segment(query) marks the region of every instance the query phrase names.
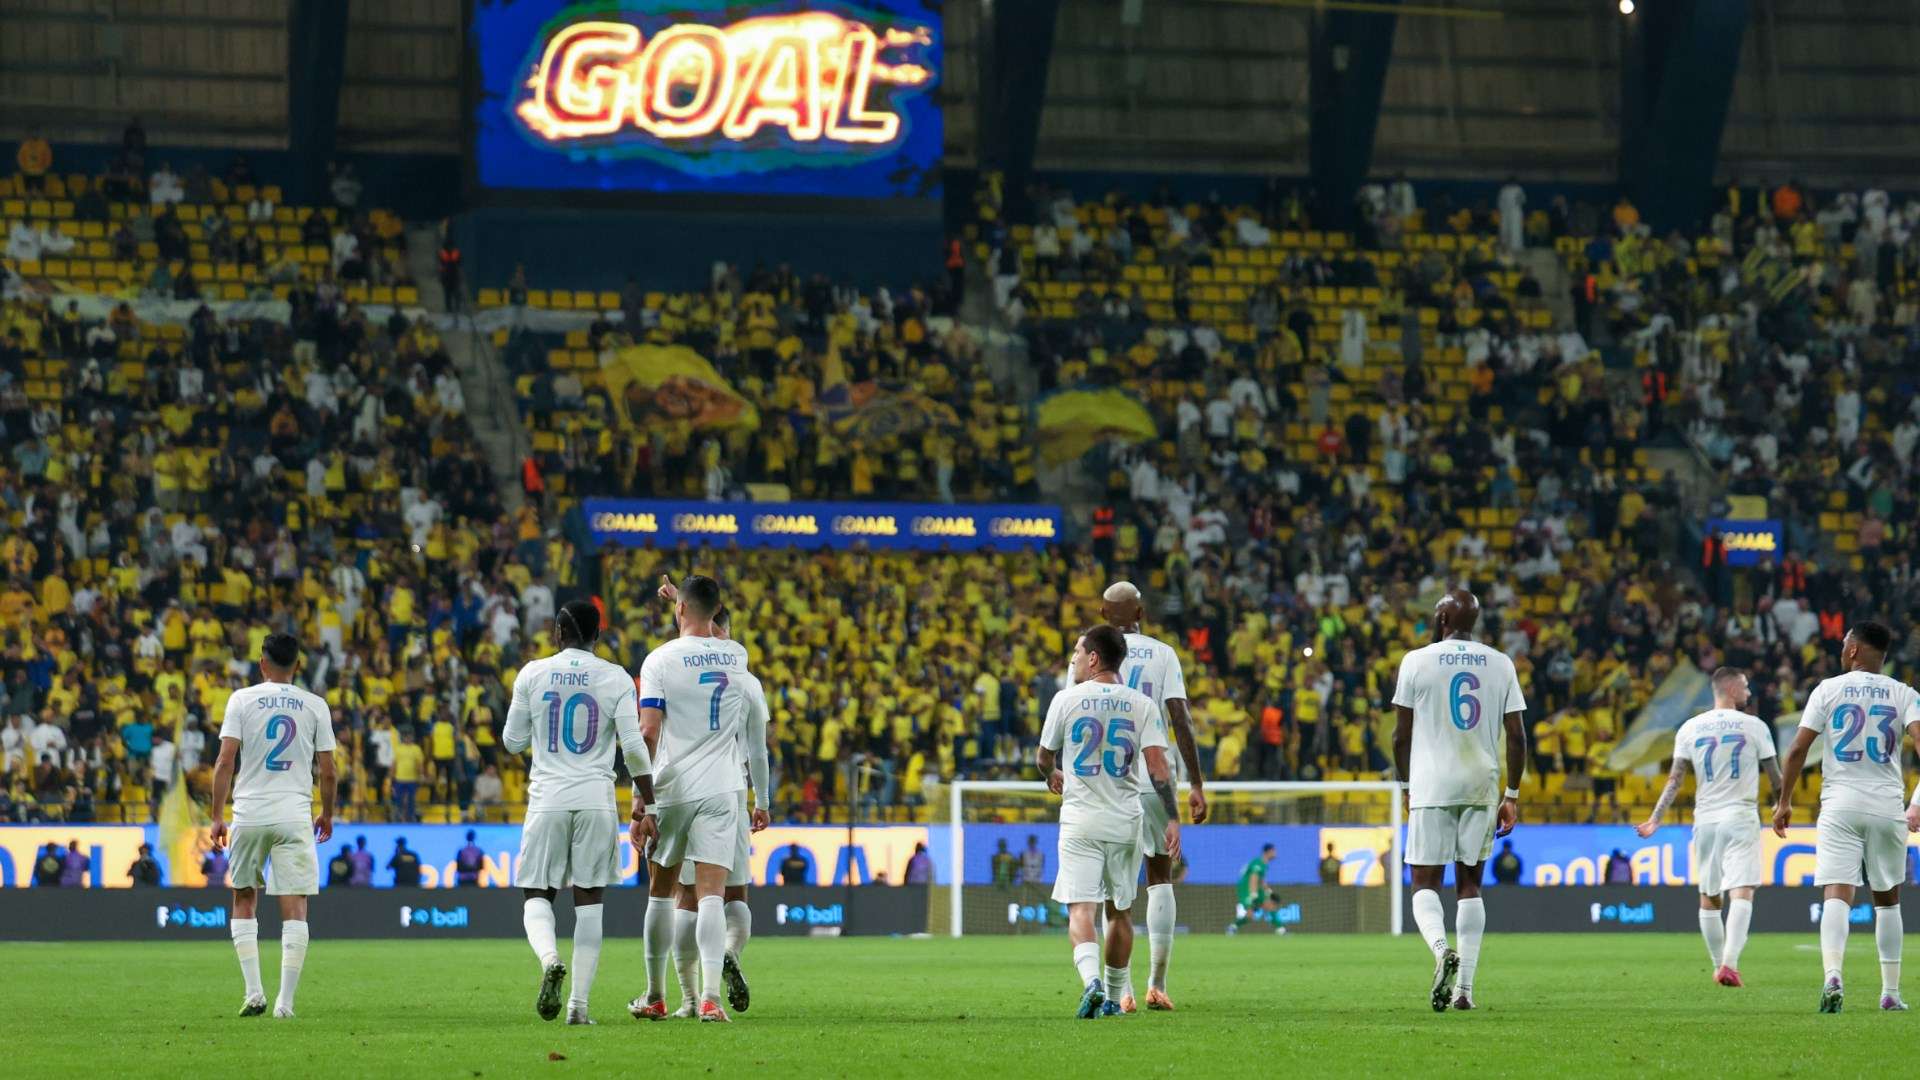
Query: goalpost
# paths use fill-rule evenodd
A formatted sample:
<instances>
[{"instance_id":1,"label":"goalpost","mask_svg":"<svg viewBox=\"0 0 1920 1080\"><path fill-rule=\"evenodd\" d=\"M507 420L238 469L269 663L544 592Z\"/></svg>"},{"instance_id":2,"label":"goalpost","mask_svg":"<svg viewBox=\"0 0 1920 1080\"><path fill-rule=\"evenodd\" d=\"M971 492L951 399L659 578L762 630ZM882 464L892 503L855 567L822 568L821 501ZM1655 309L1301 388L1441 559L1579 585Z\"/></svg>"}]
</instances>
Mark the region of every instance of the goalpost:
<instances>
[{"instance_id":1,"label":"goalpost","mask_svg":"<svg viewBox=\"0 0 1920 1080\"><path fill-rule=\"evenodd\" d=\"M1185 877L1175 868L1180 922L1190 932L1403 931L1403 803L1397 784L1381 781L1269 782L1224 781L1206 784L1210 819L1198 827L1187 822L1186 784L1179 785ZM1060 800L1039 781L953 781L947 801L949 934L1062 930L1061 911L1048 896L1057 868L1057 823ZM1240 903L1235 887L1242 869L1270 843L1277 849L1256 907ZM1320 864L1330 845L1340 865L1339 884L1321 884ZM1032 849L1045 864L1039 880L1024 880L1022 855ZM1136 921L1144 919L1144 878L1135 905Z\"/></svg>"}]
</instances>

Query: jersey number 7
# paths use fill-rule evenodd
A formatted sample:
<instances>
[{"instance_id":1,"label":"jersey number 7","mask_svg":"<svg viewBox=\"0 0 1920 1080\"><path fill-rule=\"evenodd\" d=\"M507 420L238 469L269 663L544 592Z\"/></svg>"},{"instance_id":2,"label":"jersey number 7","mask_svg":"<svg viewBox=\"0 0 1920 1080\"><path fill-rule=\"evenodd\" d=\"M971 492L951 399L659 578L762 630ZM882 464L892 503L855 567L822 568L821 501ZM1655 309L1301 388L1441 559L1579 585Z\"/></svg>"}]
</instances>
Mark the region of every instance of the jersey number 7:
<instances>
[{"instance_id":1,"label":"jersey number 7","mask_svg":"<svg viewBox=\"0 0 1920 1080\"><path fill-rule=\"evenodd\" d=\"M707 671L700 674L699 681L702 685L715 684L710 702L709 731L716 731L720 729L720 708L722 697L729 684L729 677L725 672Z\"/></svg>"}]
</instances>

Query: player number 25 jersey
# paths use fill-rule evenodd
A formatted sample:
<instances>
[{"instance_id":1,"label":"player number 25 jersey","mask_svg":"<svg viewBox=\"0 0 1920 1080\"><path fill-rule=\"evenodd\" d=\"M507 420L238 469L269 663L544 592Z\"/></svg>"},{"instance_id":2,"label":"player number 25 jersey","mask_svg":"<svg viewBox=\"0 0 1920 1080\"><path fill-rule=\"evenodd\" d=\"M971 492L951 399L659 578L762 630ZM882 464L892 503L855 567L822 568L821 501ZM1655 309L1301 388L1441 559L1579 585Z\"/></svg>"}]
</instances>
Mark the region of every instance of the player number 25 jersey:
<instances>
[{"instance_id":1,"label":"player number 25 jersey","mask_svg":"<svg viewBox=\"0 0 1920 1080\"><path fill-rule=\"evenodd\" d=\"M262 683L236 691L228 700L219 738L237 740L240 745L233 790L233 826L311 824L314 758L318 752L332 752L336 746L329 707L323 699L303 689L285 683Z\"/></svg>"},{"instance_id":2,"label":"player number 25 jersey","mask_svg":"<svg viewBox=\"0 0 1920 1080\"><path fill-rule=\"evenodd\" d=\"M1060 823L1065 834L1084 838L1124 842L1138 837L1142 812L1135 775L1136 761L1148 747L1167 748L1165 724L1153 699L1122 684L1089 682L1058 691L1050 704L1041 737L1042 746L1055 752L1064 778Z\"/></svg>"},{"instance_id":3,"label":"player number 25 jersey","mask_svg":"<svg viewBox=\"0 0 1920 1080\"><path fill-rule=\"evenodd\" d=\"M1168 739L1168 720L1167 701L1188 697L1179 658L1173 647L1149 635L1134 632L1125 634L1127 655L1118 673L1128 687L1138 691L1154 703L1162 740ZM1143 756L1136 756L1134 773L1139 792L1150 796L1152 789L1145 770ZM1183 765L1178 755L1171 755L1168 766L1177 780ZM1067 682L1073 682L1070 668Z\"/></svg>"},{"instance_id":4,"label":"player number 25 jersey","mask_svg":"<svg viewBox=\"0 0 1920 1080\"><path fill-rule=\"evenodd\" d=\"M663 709L664 717L655 755L655 800L664 806L745 790L742 772L743 736L749 705L743 677L748 672L745 646L718 638L681 637L662 645L647 656L641 667L640 706Z\"/></svg>"},{"instance_id":5,"label":"player number 25 jersey","mask_svg":"<svg viewBox=\"0 0 1920 1080\"><path fill-rule=\"evenodd\" d=\"M1505 713L1523 712L1526 707L1511 658L1487 644L1465 640L1444 640L1407 652L1400 665L1393 704L1413 710L1413 733L1409 763L1410 807L1487 806L1498 801L1500 770L1498 755Z\"/></svg>"},{"instance_id":6,"label":"player number 25 jersey","mask_svg":"<svg viewBox=\"0 0 1920 1080\"><path fill-rule=\"evenodd\" d=\"M1884 816L1901 817L1905 798L1901 745L1907 726L1920 720L1920 702L1914 689L1884 674L1856 671L1821 681L1809 697L1798 726L1823 733L1821 807L1857 810Z\"/></svg>"},{"instance_id":7,"label":"player number 25 jersey","mask_svg":"<svg viewBox=\"0 0 1920 1080\"><path fill-rule=\"evenodd\" d=\"M1689 761L1696 775L1695 823L1758 822L1757 804L1760 763L1776 756L1772 732L1759 718L1731 709L1713 709L1688 719L1677 732L1673 757Z\"/></svg>"},{"instance_id":8,"label":"player number 25 jersey","mask_svg":"<svg viewBox=\"0 0 1920 1080\"><path fill-rule=\"evenodd\" d=\"M528 791L528 812L613 809L614 803L615 756L620 746L637 747L640 741L634 683L625 669L582 649L572 648L528 663L516 674L503 739L510 752L531 748Z\"/></svg>"}]
</instances>

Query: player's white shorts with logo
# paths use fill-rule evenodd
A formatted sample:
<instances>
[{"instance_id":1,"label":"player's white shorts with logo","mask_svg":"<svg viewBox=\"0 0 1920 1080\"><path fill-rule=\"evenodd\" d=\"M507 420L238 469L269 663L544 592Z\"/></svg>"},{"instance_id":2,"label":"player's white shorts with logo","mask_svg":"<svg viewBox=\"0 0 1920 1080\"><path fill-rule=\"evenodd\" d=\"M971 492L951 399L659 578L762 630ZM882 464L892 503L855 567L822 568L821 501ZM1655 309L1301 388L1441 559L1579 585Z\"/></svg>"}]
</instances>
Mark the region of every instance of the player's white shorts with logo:
<instances>
[{"instance_id":1,"label":"player's white shorts with logo","mask_svg":"<svg viewBox=\"0 0 1920 1080\"><path fill-rule=\"evenodd\" d=\"M751 861L750 818L746 808L746 796L743 792L740 798L741 807L735 839L733 862L725 882L726 887L746 886L751 883ZM692 885L695 880L693 861L682 861L679 881L683 885Z\"/></svg>"},{"instance_id":2,"label":"player's white shorts with logo","mask_svg":"<svg viewBox=\"0 0 1920 1080\"><path fill-rule=\"evenodd\" d=\"M234 889L264 887L269 895L311 896L319 891L318 863L312 826L309 822L255 825L235 825L231 831L228 876L228 885Z\"/></svg>"},{"instance_id":3,"label":"player's white shorts with logo","mask_svg":"<svg viewBox=\"0 0 1920 1080\"><path fill-rule=\"evenodd\" d=\"M1071 835L1062 829L1058 844L1058 870L1051 896L1054 901L1065 904L1106 901L1121 909L1129 909L1134 905L1141 853L1138 837L1123 841L1093 839Z\"/></svg>"},{"instance_id":4,"label":"player's white shorts with logo","mask_svg":"<svg viewBox=\"0 0 1920 1080\"><path fill-rule=\"evenodd\" d=\"M621 832L614 809L598 810L556 810L528 812L523 826L520 852L515 864L514 887L535 889L600 888L619 883Z\"/></svg>"},{"instance_id":5,"label":"player's white shorts with logo","mask_svg":"<svg viewBox=\"0 0 1920 1080\"><path fill-rule=\"evenodd\" d=\"M660 806L659 811L659 834L650 859L663 867L675 868L689 861L726 866L731 872L736 858L738 836L745 827L741 822L745 802L737 791L692 801Z\"/></svg>"},{"instance_id":6,"label":"player's white shorts with logo","mask_svg":"<svg viewBox=\"0 0 1920 1080\"><path fill-rule=\"evenodd\" d=\"M1476 865L1483 864L1491 853L1496 817L1494 805L1480 806L1422 807L1410 809L1408 817L1408 838L1404 861L1414 866L1435 866L1453 863Z\"/></svg>"},{"instance_id":7,"label":"player's white shorts with logo","mask_svg":"<svg viewBox=\"0 0 1920 1080\"><path fill-rule=\"evenodd\" d=\"M1762 883L1762 865L1760 847L1760 825L1757 818L1696 823L1693 828L1691 857L1700 893L1707 896L1717 896L1729 889L1756 887Z\"/></svg>"},{"instance_id":8,"label":"player's white shorts with logo","mask_svg":"<svg viewBox=\"0 0 1920 1080\"><path fill-rule=\"evenodd\" d=\"M1165 832L1169 819L1157 794L1142 794L1140 798L1142 809L1142 823L1141 856L1166 856Z\"/></svg>"},{"instance_id":9,"label":"player's white shorts with logo","mask_svg":"<svg viewBox=\"0 0 1920 1080\"><path fill-rule=\"evenodd\" d=\"M1816 823L1816 884L1823 886L1831 884L1867 885L1875 891L1891 890L1905 881L1908 832L1903 818L1849 809L1822 807Z\"/></svg>"}]
</instances>

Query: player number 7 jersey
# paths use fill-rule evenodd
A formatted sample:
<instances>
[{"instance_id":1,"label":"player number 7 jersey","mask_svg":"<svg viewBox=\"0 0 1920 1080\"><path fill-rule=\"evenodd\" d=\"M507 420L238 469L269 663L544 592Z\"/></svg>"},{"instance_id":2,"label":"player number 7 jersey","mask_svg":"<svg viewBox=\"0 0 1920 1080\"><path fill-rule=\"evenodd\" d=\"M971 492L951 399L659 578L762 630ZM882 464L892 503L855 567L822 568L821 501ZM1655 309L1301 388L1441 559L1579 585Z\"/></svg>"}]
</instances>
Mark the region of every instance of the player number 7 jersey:
<instances>
[{"instance_id":1,"label":"player number 7 jersey","mask_svg":"<svg viewBox=\"0 0 1920 1080\"><path fill-rule=\"evenodd\" d=\"M746 648L725 639L681 637L662 645L648 654L641 667L640 708L659 708L665 713L654 757L656 802L664 806L745 790L740 764L748 709Z\"/></svg>"}]
</instances>

